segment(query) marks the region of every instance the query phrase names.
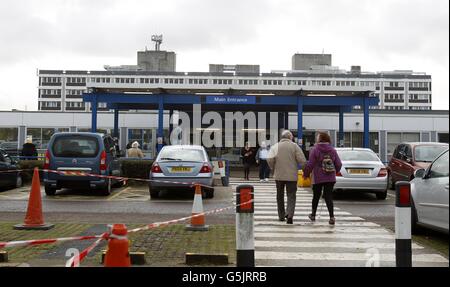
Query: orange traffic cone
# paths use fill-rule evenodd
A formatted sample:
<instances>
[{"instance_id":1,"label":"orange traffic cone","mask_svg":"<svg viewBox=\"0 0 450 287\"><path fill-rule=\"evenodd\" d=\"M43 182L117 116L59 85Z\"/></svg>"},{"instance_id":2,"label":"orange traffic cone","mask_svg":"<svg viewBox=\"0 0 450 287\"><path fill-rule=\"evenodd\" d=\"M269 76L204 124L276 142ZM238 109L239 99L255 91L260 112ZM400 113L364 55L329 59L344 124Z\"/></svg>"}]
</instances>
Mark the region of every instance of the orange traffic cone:
<instances>
[{"instance_id":1,"label":"orange traffic cone","mask_svg":"<svg viewBox=\"0 0 450 287\"><path fill-rule=\"evenodd\" d=\"M205 224L205 217L203 213L202 194L201 187L198 183L195 186L195 192L193 205L192 212L192 216L195 216L191 218L191 224L186 226L186 230L193 231L208 231L209 227ZM203 215L196 216L194 215L199 215L197 214L201 214Z\"/></svg>"},{"instance_id":2,"label":"orange traffic cone","mask_svg":"<svg viewBox=\"0 0 450 287\"><path fill-rule=\"evenodd\" d=\"M40 185L39 172L37 167L34 170L32 181L31 190L28 203L27 213L23 224L14 225L14 229L25 230L47 230L53 228L55 224L45 223L44 224L44 220L42 210L41 194Z\"/></svg>"},{"instance_id":3,"label":"orange traffic cone","mask_svg":"<svg viewBox=\"0 0 450 287\"><path fill-rule=\"evenodd\" d=\"M104 263L104 267L131 267L131 261L129 251L129 242L127 236L127 227L123 224L114 224L110 235L108 243L108 248L105 257Z\"/></svg>"}]
</instances>

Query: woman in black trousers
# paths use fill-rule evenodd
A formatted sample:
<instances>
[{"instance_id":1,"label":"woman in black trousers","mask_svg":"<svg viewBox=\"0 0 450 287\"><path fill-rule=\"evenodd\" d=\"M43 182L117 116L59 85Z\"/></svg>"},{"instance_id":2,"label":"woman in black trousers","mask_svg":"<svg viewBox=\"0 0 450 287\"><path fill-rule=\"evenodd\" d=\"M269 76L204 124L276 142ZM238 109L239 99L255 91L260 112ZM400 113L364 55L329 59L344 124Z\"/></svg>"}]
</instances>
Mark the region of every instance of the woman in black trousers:
<instances>
[{"instance_id":1,"label":"woman in black trousers","mask_svg":"<svg viewBox=\"0 0 450 287\"><path fill-rule=\"evenodd\" d=\"M242 160L243 158L244 172L244 178L245 180L249 180L249 177L250 169L254 156L254 152L249 146L247 141L244 148L242 148L241 152Z\"/></svg>"}]
</instances>

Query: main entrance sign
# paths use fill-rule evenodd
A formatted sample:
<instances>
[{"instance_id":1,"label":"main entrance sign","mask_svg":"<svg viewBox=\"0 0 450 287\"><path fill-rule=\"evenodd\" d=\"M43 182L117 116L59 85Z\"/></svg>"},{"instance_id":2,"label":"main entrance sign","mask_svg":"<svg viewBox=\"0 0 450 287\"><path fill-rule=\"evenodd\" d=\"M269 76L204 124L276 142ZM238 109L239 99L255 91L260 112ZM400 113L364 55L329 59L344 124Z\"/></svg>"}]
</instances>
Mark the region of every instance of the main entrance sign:
<instances>
[{"instance_id":1,"label":"main entrance sign","mask_svg":"<svg viewBox=\"0 0 450 287\"><path fill-rule=\"evenodd\" d=\"M209 104L256 104L256 97L254 96L207 96L206 99L206 103Z\"/></svg>"}]
</instances>

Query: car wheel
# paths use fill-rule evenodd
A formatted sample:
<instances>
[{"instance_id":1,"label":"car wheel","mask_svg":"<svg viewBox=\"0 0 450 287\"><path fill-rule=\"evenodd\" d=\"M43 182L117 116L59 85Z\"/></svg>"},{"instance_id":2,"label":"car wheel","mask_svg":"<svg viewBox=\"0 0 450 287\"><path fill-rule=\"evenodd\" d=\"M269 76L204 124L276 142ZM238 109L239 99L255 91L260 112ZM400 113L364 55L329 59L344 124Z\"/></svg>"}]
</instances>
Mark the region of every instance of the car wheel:
<instances>
[{"instance_id":1,"label":"car wheel","mask_svg":"<svg viewBox=\"0 0 450 287\"><path fill-rule=\"evenodd\" d=\"M376 198L379 200L385 200L387 197L387 190L383 192L380 192L376 193Z\"/></svg>"},{"instance_id":2,"label":"car wheel","mask_svg":"<svg viewBox=\"0 0 450 287\"><path fill-rule=\"evenodd\" d=\"M18 175L16 179L16 182L15 187L18 188L22 187L23 185L23 181L21 175Z\"/></svg>"},{"instance_id":3,"label":"car wheel","mask_svg":"<svg viewBox=\"0 0 450 287\"><path fill-rule=\"evenodd\" d=\"M45 186L45 194L48 196L54 196L56 193L56 188L52 188L48 186Z\"/></svg>"},{"instance_id":4,"label":"car wheel","mask_svg":"<svg viewBox=\"0 0 450 287\"><path fill-rule=\"evenodd\" d=\"M212 187L211 189L207 189L205 192L205 198L213 198L214 196L214 190Z\"/></svg>"},{"instance_id":5,"label":"car wheel","mask_svg":"<svg viewBox=\"0 0 450 287\"><path fill-rule=\"evenodd\" d=\"M112 188L112 183L111 179L108 179L106 184L101 191L103 196L109 196L111 194Z\"/></svg>"},{"instance_id":6,"label":"car wheel","mask_svg":"<svg viewBox=\"0 0 450 287\"><path fill-rule=\"evenodd\" d=\"M392 190L395 190L395 181L394 183L391 175L392 174L388 174L388 188Z\"/></svg>"},{"instance_id":7,"label":"car wheel","mask_svg":"<svg viewBox=\"0 0 450 287\"><path fill-rule=\"evenodd\" d=\"M159 198L160 191L158 189L150 188L149 187L150 198Z\"/></svg>"}]
</instances>

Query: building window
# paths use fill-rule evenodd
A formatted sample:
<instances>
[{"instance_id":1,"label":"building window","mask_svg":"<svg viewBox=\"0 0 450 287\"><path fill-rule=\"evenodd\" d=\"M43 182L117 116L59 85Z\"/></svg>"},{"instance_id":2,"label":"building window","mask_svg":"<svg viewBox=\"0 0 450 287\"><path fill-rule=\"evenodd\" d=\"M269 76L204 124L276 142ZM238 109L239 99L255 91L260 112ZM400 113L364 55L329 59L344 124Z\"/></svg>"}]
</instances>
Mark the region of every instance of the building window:
<instances>
[{"instance_id":1,"label":"building window","mask_svg":"<svg viewBox=\"0 0 450 287\"><path fill-rule=\"evenodd\" d=\"M0 148L4 150L8 153L10 151L17 151L18 145L18 128L0 128Z\"/></svg>"}]
</instances>

